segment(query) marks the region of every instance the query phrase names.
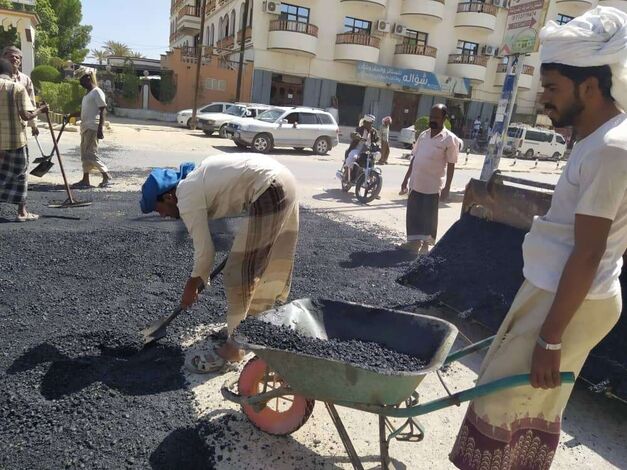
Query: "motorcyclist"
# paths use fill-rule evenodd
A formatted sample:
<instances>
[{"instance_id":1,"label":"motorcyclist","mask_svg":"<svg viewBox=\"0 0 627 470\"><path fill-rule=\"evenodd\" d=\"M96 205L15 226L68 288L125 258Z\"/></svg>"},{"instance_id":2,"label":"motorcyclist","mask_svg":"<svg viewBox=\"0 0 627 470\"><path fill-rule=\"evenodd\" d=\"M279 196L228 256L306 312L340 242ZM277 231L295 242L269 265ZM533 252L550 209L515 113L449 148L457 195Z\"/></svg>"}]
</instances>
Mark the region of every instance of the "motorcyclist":
<instances>
[{"instance_id":1,"label":"motorcyclist","mask_svg":"<svg viewBox=\"0 0 627 470\"><path fill-rule=\"evenodd\" d=\"M349 182L351 179L351 170L353 166L357 161L361 153L372 144L379 142L379 136L377 130L372 126L376 119L376 118L373 114L368 114L363 117L360 127L359 125L355 130L355 132L351 133L351 142L345 154L345 160L344 165L348 170Z\"/></svg>"}]
</instances>

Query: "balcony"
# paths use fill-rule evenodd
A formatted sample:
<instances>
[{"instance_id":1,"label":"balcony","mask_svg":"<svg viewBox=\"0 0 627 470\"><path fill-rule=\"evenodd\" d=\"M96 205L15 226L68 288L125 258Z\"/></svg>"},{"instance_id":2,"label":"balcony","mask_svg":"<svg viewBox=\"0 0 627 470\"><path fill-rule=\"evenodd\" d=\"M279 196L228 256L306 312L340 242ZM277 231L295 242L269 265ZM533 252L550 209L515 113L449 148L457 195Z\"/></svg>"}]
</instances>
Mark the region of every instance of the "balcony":
<instances>
[{"instance_id":1,"label":"balcony","mask_svg":"<svg viewBox=\"0 0 627 470\"><path fill-rule=\"evenodd\" d=\"M365 33L341 33L336 36L335 56L335 60L350 62L361 61L377 63L379 58L380 39Z\"/></svg>"},{"instance_id":2,"label":"balcony","mask_svg":"<svg viewBox=\"0 0 627 470\"><path fill-rule=\"evenodd\" d=\"M527 90L531 89L535 67L527 65L523 65L523 69L518 82L518 87L523 90ZM500 63L502 64L498 64L496 71L496 76L494 84L495 87L500 88L503 86L506 74L507 68L507 64Z\"/></svg>"},{"instance_id":3,"label":"balcony","mask_svg":"<svg viewBox=\"0 0 627 470\"><path fill-rule=\"evenodd\" d=\"M248 44L252 39L252 29L250 26L245 28L245 40ZM240 45L241 44L242 38L242 30L239 30L237 34L237 41Z\"/></svg>"},{"instance_id":4,"label":"balcony","mask_svg":"<svg viewBox=\"0 0 627 470\"><path fill-rule=\"evenodd\" d=\"M497 13L498 9L495 5L478 2L471 2L467 3L458 3L457 12L454 26L463 32L472 33L491 33L495 31L497 20Z\"/></svg>"},{"instance_id":5,"label":"balcony","mask_svg":"<svg viewBox=\"0 0 627 470\"><path fill-rule=\"evenodd\" d=\"M468 78L476 83L481 83L485 81L486 73L486 69L489 57L481 55L457 54L450 54L448 60L448 69L449 75Z\"/></svg>"},{"instance_id":6,"label":"balcony","mask_svg":"<svg viewBox=\"0 0 627 470\"><path fill-rule=\"evenodd\" d=\"M216 53L219 54L228 54L234 47L234 36L229 36L224 38L217 41L216 42Z\"/></svg>"},{"instance_id":7,"label":"balcony","mask_svg":"<svg viewBox=\"0 0 627 470\"><path fill-rule=\"evenodd\" d=\"M394 64L396 67L414 69L430 72L434 72L437 53L437 49L430 46L407 44L397 44L395 48Z\"/></svg>"},{"instance_id":8,"label":"balcony","mask_svg":"<svg viewBox=\"0 0 627 470\"><path fill-rule=\"evenodd\" d=\"M409 16L438 21L442 21L445 9L444 0L403 0L401 8L401 16Z\"/></svg>"},{"instance_id":9,"label":"balcony","mask_svg":"<svg viewBox=\"0 0 627 470\"><path fill-rule=\"evenodd\" d=\"M312 24L288 20L277 19L270 22L268 42L268 49L275 50L290 51L291 53L310 56L316 55L318 42L318 27Z\"/></svg>"},{"instance_id":10,"label":"balcony","mask_svg":"<svg viewBox=\"0 0 627 470\"><path fill-rule=\"evenodd\" d=\"M387 6L388 0L339 0L343 3L352 4L359 7L377 7L377 9L384 8L384 10Z\"/></svg>"},{"instance_id":11,"label":"balcony","mask_svg":"<svg viewBox=\"0 0 627 470\"><path fill-rule=\"evenodd\" d=\"M177 30L181 32L186 34L190 34L194 35L200 32L200 8L193 6L187 6L183 7L178 13L176 22L177 26Z\"/></svg>"}]
</instances>

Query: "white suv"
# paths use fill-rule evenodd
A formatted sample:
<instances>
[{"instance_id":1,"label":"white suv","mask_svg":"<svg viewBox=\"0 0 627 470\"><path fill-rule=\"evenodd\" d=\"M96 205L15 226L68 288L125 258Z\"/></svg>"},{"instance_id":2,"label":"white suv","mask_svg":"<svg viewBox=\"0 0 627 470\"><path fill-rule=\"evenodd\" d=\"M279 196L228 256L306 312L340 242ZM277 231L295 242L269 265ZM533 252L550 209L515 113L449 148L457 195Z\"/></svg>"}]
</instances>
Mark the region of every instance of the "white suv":
<instances>
[{"instance_id":1,"label":"white suv","mask_svg":"<svg viewBox=\"0 0 627 470\"><path fill-rule=\"evenodd\" d=\"M197 112L197 118L200 118L203 114L210 113L222 113L232 105L232 103L222 102L212 102L207 105L200 107ZM177 123L184 126L191 128L192 109L185 109L177 112Z\"/></svg>"},{"instance_id":2,"label":"white suv","mask_svg":"<svg viewBox=\"0 0 627 470\"><path fill-rule=\"evenodd\" d=\"M255 151L262 153L268 153L275 147L292 147L298 150L311 147L315 153L321 155L327 154L330 150L338 144L339 128L332 115L320 109L304 107L295 107L284 110L280 109L271 109L261 114L255 119L231 126L234 133L232 138L239 147L249 146Z\"/></svg>"}]
</instances>

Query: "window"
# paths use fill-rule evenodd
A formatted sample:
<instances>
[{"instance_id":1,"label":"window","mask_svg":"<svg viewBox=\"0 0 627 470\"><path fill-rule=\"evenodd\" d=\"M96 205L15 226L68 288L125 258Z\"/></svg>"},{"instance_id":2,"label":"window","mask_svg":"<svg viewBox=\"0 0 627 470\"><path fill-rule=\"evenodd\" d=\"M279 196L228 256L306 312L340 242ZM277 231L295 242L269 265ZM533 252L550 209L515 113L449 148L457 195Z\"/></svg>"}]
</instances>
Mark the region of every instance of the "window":
<instances>
[{"instance_id":1,"label":"window","mask_svg":"<svg viewBox=\"0 0 627 470\"><path fill-rule=\"evenodd\" d=\"M327 125L332 125L336 123L334 121L331 115L325 114L319 113L321 114L317 114L318 121L320 124Z\"/></svg>"},{"instance_id":2,"label":"window","mask_svg":"<svg viewBox=\"0 0 627 470\"><path fill-rule=\"evenodd\" d=\"M426 46L428 39L428 34L414 30L408 29L406 31L406 38L402 41L407 44L418 46Z\"/></svg>"},{"instance_id":3,"label":"window","mask_svg":"<svg viewBox=\"0 0 627 470\"><path fill-rule=\"evenodd\" d=\"M464 55L478 55L478 47L479 47L478 43L474 43L462 40L458 40L457 45L457 53Z\"/></svg>"},{"instance_id":4,"label":"window","mask_svg":"<svg viewBox=\"0 0 627 470\"><path fill-rule=\"evenodd\" d=\"M520 138L522 134L523 129L515 127L509 127L508 130L508 137L513 138Z\"/></svg>"},{"instance_id":5,"label":"window","mask_svg":"<svg viewBox=\"0 0 627 470\"><path fill-rule=\"evenodd\" d=\"M528 130L526 133L525 139L528 140L540 142L549 142L552 140L550 134L547 134L543 132Z\"/></svg>"},{"instance_id":6,"label":"window","mask_svg":"<svg viewBox=\"0 0 627 470\"><path fill-rule=\"evenodd\" d=\"M211 78L207 78L205 82L205 89L208 90L225 90L226 88L226 80L220 80ZM218 112L222 112L222 109L219 109Z\"/></svg>"},{"instance_id":7,"label":"window","mask_svg":"<svg viewBox=\"0 0 627 470\"><path fill-rule=\"evenodd\" d=\"M215 105L210 105L205 107L200 110L200 112L207 113L215 113L222 112L223 108L221 104L213 104Z\"/></svg>"},{"instance_id":8,"label":"window","mask_svg":"<svg viewBox=\"0 0 627 470\"><path fill-rule=\"evenodd\" d=\"M558 25L563 25L569 23L572 19L573 21L574 17L562 14L558 14L556 20L556 21Z\"/></svg>"},{"instance_id":9,"label":"window","mask_svg":"<svg viewBox=\"0 0 627 470\"><path fill-rule=\"evenodd\" d=\"M566 142L564 138L560 135L556 135L556 139L559 144L565 144Z\"/></svg>"},{"instance_id":10,"label":"window","mask_svg":"<svg viewBox=\"0 0 627 470\"><path fill-rule=\"evenodd\" d=\"M234 115L234 116L243 117L246 111L246 108L242 106L232 105L233 106L229 106L225 112L225 114Z\"/></svg>"},{"instance_id":11,"label":"window","mask_svg":"<svg viewBox=\"0 0 627 470\"><path fill-rule=\"evenodd\" d=\"M372 22L351 17L345 17L344 28L344 33L357 33L370 34L372 26Z\"/></svg>"},{"instance_id":12,"label":"window","mask_svg":"<svg viewBox=\"0 0 627 470\"><path fill-rule=\"evenodd\" d=\"M308 8L282 3L281 6L281 13L280 18L281 20L294 21L307 24L309 23L310 9Z\"/></svg>"},{"instance_id":13,"label":"window","mask_svg":"<svg viewBox=\"0 0 627 470\"><path fill-rule=\"evenodd\" d=\"M260 113L257 118L261 121L268 122L275 122L284 112L283 110L277 109L272 109L274 110L270 110Z\"/></svg>"},{"instance_id":14,"label":"window","mask_svg":"<svg viewBox=\"0 0 627 470\"><path fill-rule=\"evenodd\" d=\"M312 113L301 113L303 112L299 113L299 124L305 124L309 125L314 124L314 125L318 124L317 117L316 119L316 114Z\"/></svg>"}]
</instances>

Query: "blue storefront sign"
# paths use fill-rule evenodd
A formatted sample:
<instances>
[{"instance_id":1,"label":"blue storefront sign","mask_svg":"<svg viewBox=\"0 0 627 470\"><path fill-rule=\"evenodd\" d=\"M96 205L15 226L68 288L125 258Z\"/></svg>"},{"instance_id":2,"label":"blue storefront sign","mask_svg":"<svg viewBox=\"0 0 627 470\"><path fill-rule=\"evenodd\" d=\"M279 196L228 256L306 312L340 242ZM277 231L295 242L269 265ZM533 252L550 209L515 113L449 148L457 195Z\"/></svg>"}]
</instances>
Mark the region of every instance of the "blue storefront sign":
<instances>
[{"instance_id":1,"label":"blue storefront sign","mask_svg":"<svg viewBox=\"0 0 627 470\"><path fill-rule=\"evenodd\" d=\"M424 71L412 69L405 69L381 65L365 62L357 62L357 78L366 81L371 81L400 86L407 88L418 90L428 90L452 95L457 94L467 95L470 94L470 80L466 78L454 77L446 76Z\"/></svg>"}]
</instances>

